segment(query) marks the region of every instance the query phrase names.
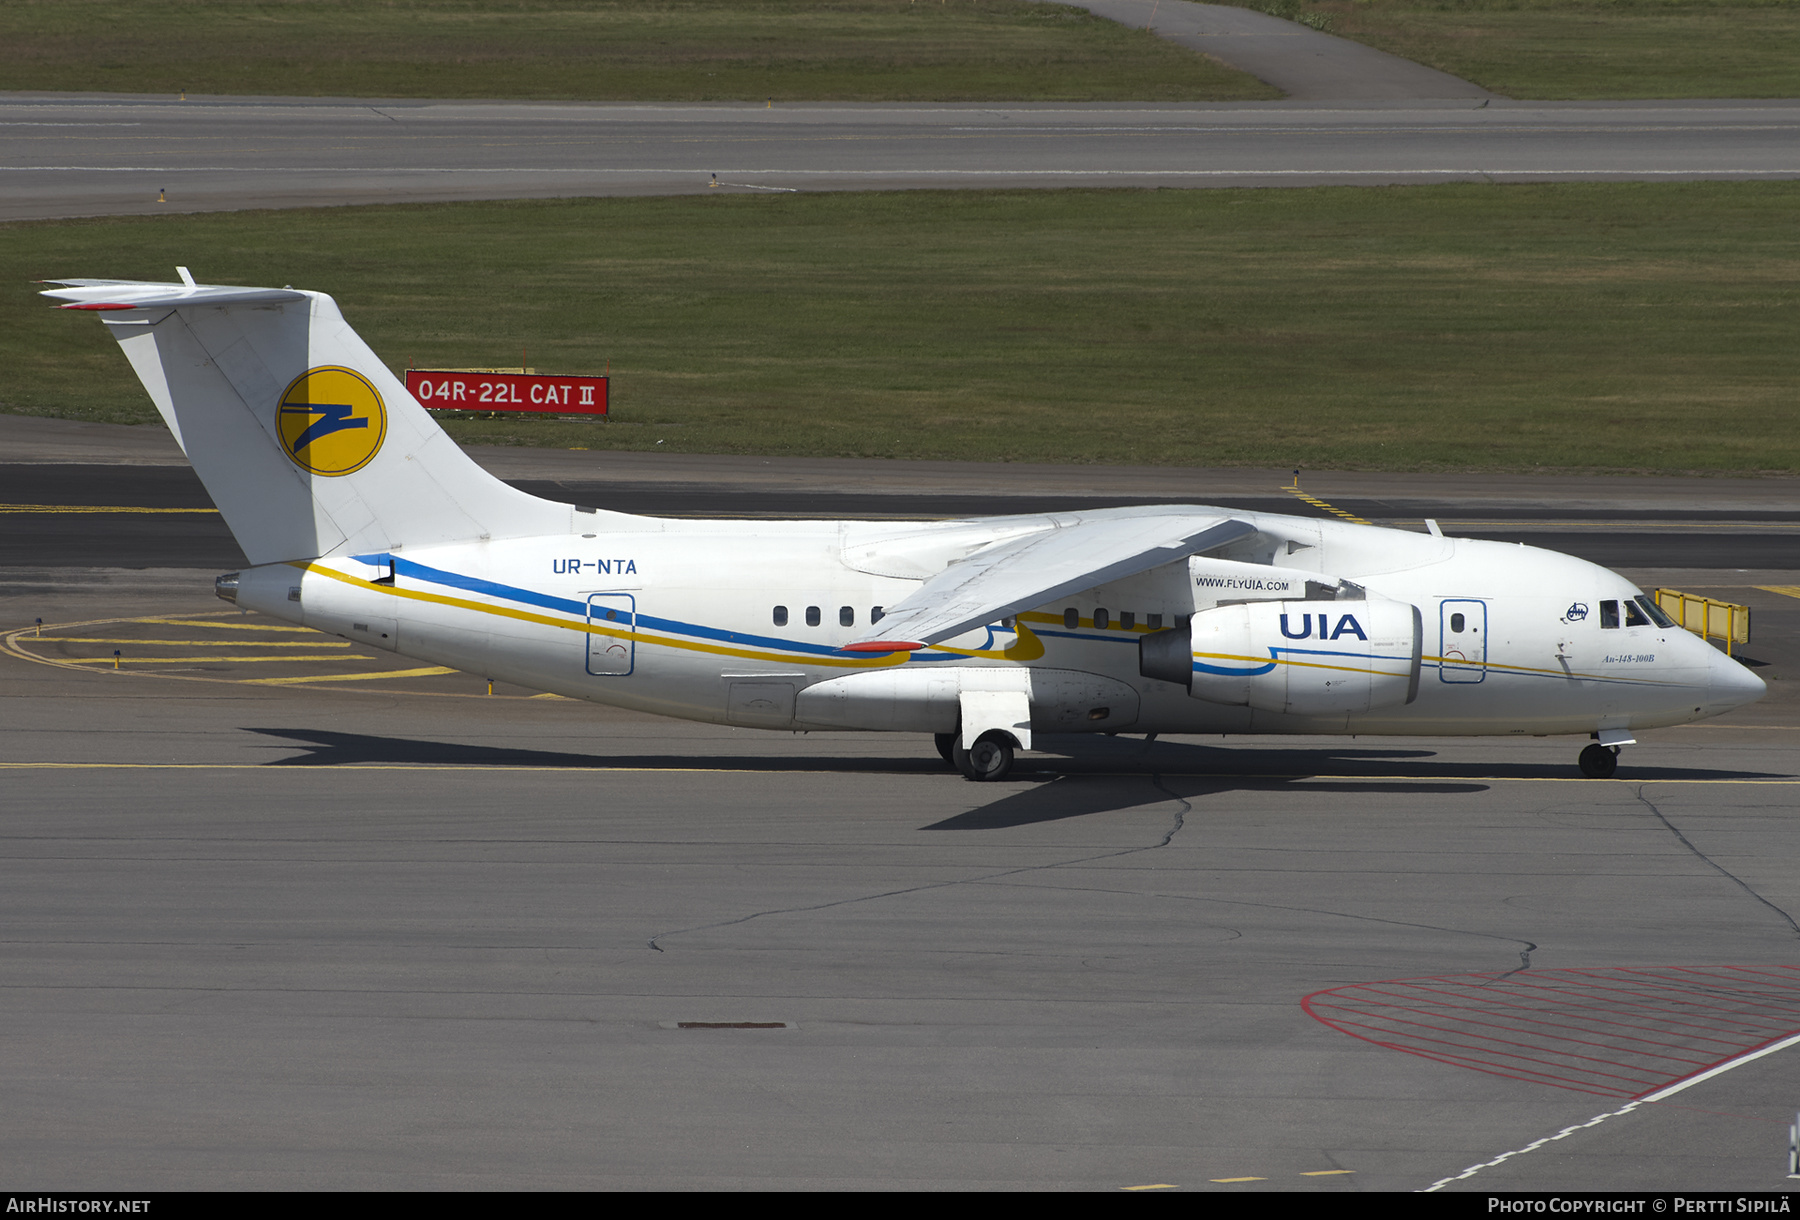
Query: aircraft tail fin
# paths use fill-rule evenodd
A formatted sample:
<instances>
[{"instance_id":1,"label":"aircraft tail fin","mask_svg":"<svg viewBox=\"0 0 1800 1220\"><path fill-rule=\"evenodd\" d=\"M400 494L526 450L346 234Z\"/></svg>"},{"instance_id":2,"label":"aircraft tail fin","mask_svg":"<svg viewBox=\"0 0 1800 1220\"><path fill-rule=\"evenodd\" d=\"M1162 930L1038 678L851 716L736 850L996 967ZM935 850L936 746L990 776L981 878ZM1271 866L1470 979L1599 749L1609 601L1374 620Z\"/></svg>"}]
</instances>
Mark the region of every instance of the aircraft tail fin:
<instances>
[{"instance_id":1,"label":"aircraft tail fin","mask_svg":"<svg viewBox=\"0 0 1800 1220\"><path fill-rule=\"evenodd\" d=\"M315 292L195 284L183 267L183 284L106 280L61 280L45 293L67 309L96 312L111 330L252 564L565 531L571 527L571 507L527 495L491 476L458 448L344 320L331 296Z\"/></svg>"}]
</instances>

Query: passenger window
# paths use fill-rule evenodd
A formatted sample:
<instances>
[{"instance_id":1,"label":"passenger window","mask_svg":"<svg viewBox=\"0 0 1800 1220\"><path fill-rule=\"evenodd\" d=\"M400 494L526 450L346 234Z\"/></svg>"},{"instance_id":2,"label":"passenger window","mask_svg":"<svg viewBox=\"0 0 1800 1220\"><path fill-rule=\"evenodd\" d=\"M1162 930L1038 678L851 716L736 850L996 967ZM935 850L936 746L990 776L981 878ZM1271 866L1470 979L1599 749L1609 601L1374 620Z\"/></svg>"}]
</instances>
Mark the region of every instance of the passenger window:
<instances>
[{"instance_id":1,"label":"passenger window","mask_svg":"<svg viewBox=\"0 0 1800 1220\"><path fill-rule=\"evenodd\" d=\"M1460 633L1464 631L1466 619L1464 615L1460 613L1452 613L1450 620L1450 625L1452 633Z\"/></svg>"},{"instance_id":2,"label":"passenger window","mask_svg":"<svg viewBox=\"0 0 1800 1220\"><path fill-rule=\"evenodd\" d=\"M1161 629L1163 616L1157 612L1146 616L1146 628L1153 631Z\"/></svg>"},{"instance_id":3,"label":"passenger window","mask_svg":"<svg viewBox=\"0 0 1800 1220\"><path fill-rule=\"evenodd\" d=\"M1110 615L1108 610L1104 608L1096 608L1093 614L1093 626L1097 629L1108 629L1110 625Z\"/></svg>"},{"instance_id":4,"label":"passenger window","mask_svg":"<svg viewBox=\"0 0 1800 1220\"><path fill-rule=\"evenodd\" d=\"M1080 623L1079 611L1075 608L1071 607L1065 609L1064 616L1064 625L1066 629L1075 629L1079 627Z\"/></svg>"},{"instance_id":5,"label":"passenger window","mask_svg":"<svg viewBox=\"0 0 1800 1220\"><path fill-rule=\"evenodd\" d=\"M1617 629L1620 625L1618 604L1617 600L1604 600L1599 603L1600 611L1600 626L1604 629Z\"/></svg>"},{"instance_id":6,"label":"passenger window","mask_svg":"<svg viewBox=\"0 0 1800 1220\"><path fill-rule=\"evenodd\" d=\"M871 623L879 623L885 616L883 607L879 606L873 606L871 612Z\"/></svg>"},{"instance_id":7,"label":"passenger window","mask_svg":"<svg viewBox=\"0 0 1800 1220\"><path fill-rule=\"evenodd\" d=\"M1006 616L1000 621L1000 625L1003 630L1010 631L1015 631L1015 619L1011 616Z\"/></svg>"},{"instance_id":8,"label":"passenger window","mask_svg":"<svg viewBox=\"0 0 1800 1220\"><path fill-rule=\"evenodd\" d=\"M786 626L788 623L789 615L788 608L784 605L778 605L773 608L773 624L778 627Z\"/></svg>"},{"instance_id":9,"label":"passenger window","mask_svg":"<svg viewBox=\"0 0 1800 1220\"><path fill-rule=\"evenodd\" d=\"M805 618L806 625L810 627L816 627L820 625L821 619L821 612L819 607L815 605L806 607Z\"/></svg>"},{"instance_id":10,"label":"passenger window","mask_svg":"<svg viewBox=\"0 0 1800 1220\"><path fill-rule=\"evenodd\" d=\"M1648 619L1643 613L1640 607L1633 600L1625 600L1624 605L1626 616L1625 622L1627 626L1645 626L1650 625Z\"/></svg>"},{"instance_id":11,"label":"passenger window","mask_svg":"<svg viewBox=\"0 0 1800 1220\"><path fill-rule=\"evenodd\" d=\"M1135 622L1135 616L1134 612L1121 612L1119 623L1120 627L1125 630L1130 630L1134 628Z\"/></svg>"},{"instance_id":12,"label":"passenger window","mask_svg":"<svg viewBox=\"0 0 1800 1220\"><path fill-rule=\"evenodd\" d=\"M855 615L853 607L847 606L840 607L839 618L840 626L847 627L852 627L855 623Z\"/></svg>"}]
</instances>

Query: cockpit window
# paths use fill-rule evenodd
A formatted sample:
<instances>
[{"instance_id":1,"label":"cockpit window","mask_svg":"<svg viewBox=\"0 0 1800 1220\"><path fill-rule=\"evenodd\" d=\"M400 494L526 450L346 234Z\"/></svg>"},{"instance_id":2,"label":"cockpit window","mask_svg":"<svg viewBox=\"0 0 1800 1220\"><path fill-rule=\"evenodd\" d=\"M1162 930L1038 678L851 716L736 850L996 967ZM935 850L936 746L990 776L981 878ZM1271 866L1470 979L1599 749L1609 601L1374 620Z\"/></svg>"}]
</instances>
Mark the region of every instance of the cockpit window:
<instances>
[{"instance_id":1,"label":"cockpit window","mask_svg":"<svg viewBox=\"0 0 1800 1220\"><path fill-rule=\"evenodd\" d=\"M1676 626L1674 620L1669 616L1647 595L1640 595L1634 599L1657 626L1663 628L1671 628Z\"/></svg>"},{"instance_id":2,"label":"cockpit window","mask_svg":"<svg viewBox=\"0 0 1800 1220\"><path fill-rule=\"evenodd\" d=\"M1604 600L1599 603L1600 613L1600 626L1604 629L1617 629L1620 625L1618 604L1617 600Z\"/></svg>"},{"instance_id":3,"label":"cockpit window","mask_svg":"<svg viewBox=\"0 0 1800 1220\"><path fill-rule=\"evenodd\" d=\"M1628 600L1624 602L1626 616L1626 626L1645 626L1650 625L1650 621L1636 601Z\"/></svg>"}]
</instances>

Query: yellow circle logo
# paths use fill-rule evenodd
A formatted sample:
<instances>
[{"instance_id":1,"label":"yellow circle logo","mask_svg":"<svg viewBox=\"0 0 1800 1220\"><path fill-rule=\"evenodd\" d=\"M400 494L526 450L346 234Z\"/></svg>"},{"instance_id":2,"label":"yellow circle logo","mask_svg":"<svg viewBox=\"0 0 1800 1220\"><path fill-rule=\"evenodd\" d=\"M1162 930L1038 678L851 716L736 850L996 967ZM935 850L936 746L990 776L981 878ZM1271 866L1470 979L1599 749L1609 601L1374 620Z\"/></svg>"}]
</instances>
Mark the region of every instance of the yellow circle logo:
<instances>
[{"instance_id":1,"label":"yellow circle logo","mask_svg":"<svg viewBox=\"0 0 1800 1220\"><path fill-rule=\"evenodd\" d=\"M387 418L382 399L368 380L348 368L325 366L311 369L295 380L282 396L278 410L278 432L283 449L294 463L312 474L328 476L348 475L364 467L378 453L385 436Z\"/></svg>"}]
</instances>

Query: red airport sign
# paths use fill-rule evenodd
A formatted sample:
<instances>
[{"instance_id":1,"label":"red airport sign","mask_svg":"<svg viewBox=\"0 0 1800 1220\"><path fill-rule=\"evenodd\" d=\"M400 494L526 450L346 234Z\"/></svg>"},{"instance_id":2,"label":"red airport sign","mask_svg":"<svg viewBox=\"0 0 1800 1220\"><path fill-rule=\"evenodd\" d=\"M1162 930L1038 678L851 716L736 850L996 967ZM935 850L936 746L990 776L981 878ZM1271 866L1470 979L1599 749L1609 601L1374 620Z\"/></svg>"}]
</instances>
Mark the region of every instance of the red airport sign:
<instances>
[{"instance_id":1,"label":"red airport sign","mask_svg":"<svg viewBox=\"0 0 1800 1220\"><path fill-rule=\"evenodd\" d=\"M406 388L422 406L432 410L501 411L607 415L608 411L608 376L573 376L411 369L406 371Z\"/></svg>"}]
</instances>

